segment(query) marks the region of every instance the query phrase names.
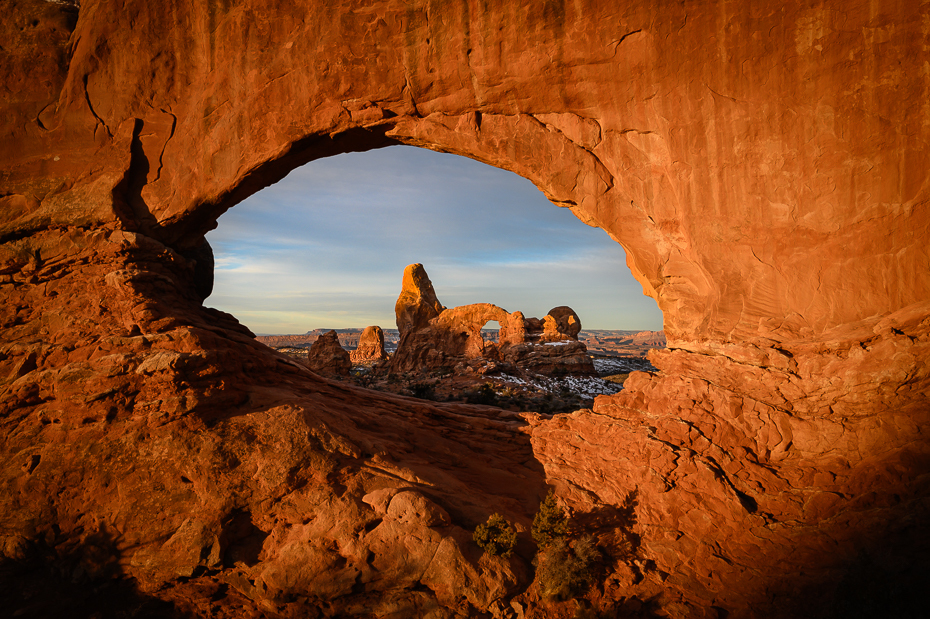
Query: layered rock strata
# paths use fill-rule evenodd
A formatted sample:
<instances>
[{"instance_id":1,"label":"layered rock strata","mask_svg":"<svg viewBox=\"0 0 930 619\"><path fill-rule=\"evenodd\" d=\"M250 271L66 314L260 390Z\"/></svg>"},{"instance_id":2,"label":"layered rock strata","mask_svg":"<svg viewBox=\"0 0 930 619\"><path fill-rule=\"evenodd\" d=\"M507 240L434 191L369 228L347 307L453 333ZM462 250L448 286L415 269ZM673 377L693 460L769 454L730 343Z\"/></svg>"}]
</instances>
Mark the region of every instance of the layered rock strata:
<instances>
[{"instance_id":1,"label":"layered rock strata","mask_svg":"<svg viewBox=\"0 0 930 619\"><path fill-rule=\"evenodd\" d=\"M525 532L510 563L478 555L467 532L497 511L525 530L547 483L604 544L621 523L631 524L627 560L614 563L594 601L623 608L649 597L670 617L917 615L904 605L927 590L930 397L930 197L926 2L919 0L797 2L418 2L377 0L360 5L310 0L187 2L12 0L0 25L0 486L0 548L6 560L97 586L118 579L194 615L504 616L515 602L526 616L556 616L528 587L533 549ZM658 374L633 373L617 396L598 398L593 409L551 418L502 417L480 407L429 405L331 383L257 343L232 317L203 306L210 261L202 239L227 209L307 161L400 143L464 155L521 174L586 224L601 227L626 250L628 267L664 313L668 349L651 355ZM11 615L57 596L60 589L26 600L7 587Z\"/></svg>"}]
</instances>

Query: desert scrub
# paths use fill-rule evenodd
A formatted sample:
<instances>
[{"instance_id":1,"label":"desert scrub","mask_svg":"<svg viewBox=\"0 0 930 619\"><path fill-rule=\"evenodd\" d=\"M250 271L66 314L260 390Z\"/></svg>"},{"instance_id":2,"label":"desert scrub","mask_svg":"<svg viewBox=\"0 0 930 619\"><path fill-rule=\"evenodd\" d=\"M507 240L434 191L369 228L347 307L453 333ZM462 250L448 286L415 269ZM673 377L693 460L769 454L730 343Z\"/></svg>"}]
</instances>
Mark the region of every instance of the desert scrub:
<instances>
[{"instance_id":1,"label":"desert scrub","mask_svg":"<svg viewBox=\"0 0 930 619\"><path fill-rule=\"evenodd\" d=\"M499 514L495 513L491 515L486 523L478 525L473 535L473 539L477 545L490 555L508 557L512 552L517 540L517 534L512 524Z\"/></svg>"},{"instance_id":2,"label":"desert scrub","mask_svg":"<svg viewBox=\"0 0 930 619\"><path fill-rule=\"evenodd\" d=\"M625 380L629 377L630 373L626 372L602 377L603 380L617 384L621 386L624 384Z\"/></svg>"},{"instance_id":3,"label":"desert scrub","mask_svg":"<svg viewBox=\"0 0 930 619\"><path fill-rule=\"evenodd\" d=\"M415 397L421 399L426 399L431 400L435 399L435 383L423 382L418 382L410 385L409 388L410 393Z\"/></svg>"},{"instance_id":4,"label":"desert scrub","mask_svg":"<svg viewBox=\"0 0 930 619\"><path fill-rule=\"evenodd\" d=\"M540 549L544 549L558 540L562 540L567 536L569 523L565 512L558 506L554 491L550 490L546 497L540 505L539 510L534 518L531 530L532 537Z\"/></svg>"},{"instance_id":5,"label":"desert scrub","mask_svg":"<svg viewBox=\"0 0 930 619\"><path fill-rule=\"evenodd\" d=\"M477 390L466 392L466 401L471 404L494 405L498 402L498 396L494 389L494 386L490 383L483 383Z\"/></svg>"},{"instance_id":6,"label":"desert scrub","mask_svg":"<svg viewBox=\"0 0 930 619\"><path fill-rule=\"evenodd\" d=\"M541 595L550 599L565 600L584 594L596 579L597 566L602 558L592 536L585 535L571 543L565 537L557 538L537 555L536 579Z\"/></svg>"}]
</instances>

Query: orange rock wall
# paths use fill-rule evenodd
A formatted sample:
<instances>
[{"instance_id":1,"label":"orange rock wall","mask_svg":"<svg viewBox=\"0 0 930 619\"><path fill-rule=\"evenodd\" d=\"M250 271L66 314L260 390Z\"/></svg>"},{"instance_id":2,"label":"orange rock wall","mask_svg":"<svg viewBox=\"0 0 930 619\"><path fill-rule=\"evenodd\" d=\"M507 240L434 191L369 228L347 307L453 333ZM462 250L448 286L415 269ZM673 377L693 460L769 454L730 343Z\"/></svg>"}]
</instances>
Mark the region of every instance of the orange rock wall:
<instances>
[{"instance_id":1,"label":"orange rock wall","mask_svg":"<svg viewBox=\"0 0 930 619\"><path fill-rule=\"evenodd\" d=\"M358 581L391 608L426 608L465 596L482 611L525 585L527 564L479 564L455 543L493 505L525 524L545 480L573 510L619 504L635 489L643 577L618 578L615 590L641 596L661 591L672 615L776 613L817 591L827 615L865 557L890 581L913 575L926 545L928 446L921 430L930 420L930 259L929 150L928 3L920 0L801 2L462 2L84 1L81 5L13 0L0 27L0 256L3 489L11 498L0 514L6 556L20 556L40 539L56 548L109 526L125 573L152 587L201 569L238 570L233 589L258 600L319 582L318 599L349 596ZM618 396L598 399L593 411L520 425L496 421L477 431L450 409L461 434L412 422L400 402L319 383L258 346L231 319L200 307L196 258L204 234L234 204L313 158L401 142L469 156L529 177L550 199L624 245L632 272L664 312L668 349L654 354L658 376L634 375ZM448 512L452 523L397 516L381 529L362 497L404 478ZM507 440L526 463L529 447L541 467L521 472L533 484L501 479L457 448L469 431L493 444L498 470L508 470ZM245 512L266 536L261 556L237 563L228 551L246 543L228 526ZM340 529L286 528L302 521L302 513L353 513ZM405 530L421 539L416 579L397 562ZM421 433L380 439L371 419L388 419ZM274 420L286 419L291 460L270 469L283 428ZM454 554L452 572L430 571L429 559L441 546ZM286 566L306 563L320 569L288 582ZM164 467L162 453L189 457L191 466ZM177 600L199 600L176 582ZM365 563L365 548L374 549L378 570ZM118 478L132 482L118 493L108 490ZM402 593L415 581L433 592ZM195 502L201 514L184 524ZM127 490L146 500L126 503Z\"/></svg>"},{"instance_id":2,"label":"orange rock wall","mask_svg":"<svg viewBox=\"0 0 930 619\"><path fill-rule=\"evenodd\" d=\"M22 118L3 135L5 200L20 205L3 227L9 231L49 223L106 222L121 217L173 244L192 243L222 211L303 161L341 150L383 145L381 136L478 158L529 177L558 204L572 207L583 221L603 227L627 248L634 273L665 311L668 336L674 341L809 337L850 322L892 312L930 298L925 272L928 255L920 234L927 226L925 174L928 158L925 112L926 75L897 64L921 56L925 39L919 3L902 0L875 7L867 2L770 7L767 3L546 3L541 5L383 2L352 11L352 4L252 2L227 3L85 3L70 43L70 62L49 78L62 89L6 98L7 116ZM856 282L857 302L848 303L849 281ZM111 198L112 187L126 180L125 191ZM28 73L28 62L9 69Z\"/></svg>"}]
</instances>

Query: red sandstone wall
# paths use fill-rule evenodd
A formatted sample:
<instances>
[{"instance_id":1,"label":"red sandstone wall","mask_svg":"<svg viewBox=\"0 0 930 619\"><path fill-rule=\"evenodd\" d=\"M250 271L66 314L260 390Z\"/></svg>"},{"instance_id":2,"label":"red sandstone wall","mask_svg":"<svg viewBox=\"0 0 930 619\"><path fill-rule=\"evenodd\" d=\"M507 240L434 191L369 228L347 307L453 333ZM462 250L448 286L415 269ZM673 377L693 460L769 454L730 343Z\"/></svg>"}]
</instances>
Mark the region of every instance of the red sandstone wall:
<instances>
[{"instance_id":1,"label":"red sandstone wall","mask_svg":"<svg viewBox=\"0 0 930 619\"><path fill-rule=\"evenodd\" d=\"M47 220L112 220L116 213L107 193L131 171L125 198L137 223L171 242L188 242L234 200L275 178L261 165L291 153L288 163L325 154L323 145L308 149L315 136L330 136L360 126L411 143L469 155L524 174L559 204L572 205L581 219L605 228L628 249L632 269L663 309L673 341L744 340L758 334L782 340L815 335L835 327L921 302L930 297L926 279L927 248L918 235L928 224L926 208L927 128L921 119L927 76L899 66L899 59L920 57L925 39L919 4L904 0L874 8L867 3L774 7L766 3L631 3L621 8L609 3L491 4L481 10L467 4L384 2L362 11L327 2L324 8L272 2L218 3L85 3L73 37L67 75L54 75L63 88L7 101L21 119L4 137L5 191L21 205L8 230ZM332 148L377 145L377 138L366 139ZM856 303L847 302L850 281L856 282ZM50 188L33 188L37 174Z\"/></svg>"},{"instance_id":2,"label":"red sandstone wall","mask_svg":"<svg viewBox=\"0 0 930 619\"><path fill-rule=\"evenodd\" d=\"M350 596L355 581L394 603L422 609L466 595L475 609L512 595L527 582L526 565L481 564L467 552L467 530L494 506L525 523L545 480L578 512L621 503L636 489L643 578L616 576L615 595L664 593L672 615L698 615L709 609L776 614L813 590L829 605L857 556L867 556L890 581L912 574L925 543L927 447L930 294L928 146L927 2L869 2L452 2L83 2L78 14L66 4L15 0L1 26L0 249L3 470L3 552L18 557L41 538L56 549L105 526L118 532L122 571L149 586L172 582L178 599L198 600L176 581L199 565L233 579L235 592L271 600L292 589L323 599ZM200 308L194 250L224 210L307 160L394 141L467 155L524 175L584 222L602 227L627 249L630 268L664 312L669 349L653 355L660 375L631 377L623 394L598 400L594 411L534 422L528 439L516 422L465 423L451 410L454 432L410 418L405 403L326 386L252 344L231 318ZM234 569L210 553L243 512L267 536L261 561ZM403 516L416 499L372 499L398 478L420 489L439 510ZM497 479L482 465L488 444L503 471L515 452L528 463L520 475L534 483ZM418 581L396 564L412 531L422 540ZM460 568L431 573L428 560L441 546ZM335 529L301 523L308 512L323 524L342 512L354 514ZM320 569L288 581L286 575L306 563ZM462 457L459 446L472 435L473 457ZM374 419L400 433L385 440ZM392 525L368 531L375 513ZM373 551L382 581L364 557ZM431 592L403 593L417 581Z\"/></svg>"}]
</instances>

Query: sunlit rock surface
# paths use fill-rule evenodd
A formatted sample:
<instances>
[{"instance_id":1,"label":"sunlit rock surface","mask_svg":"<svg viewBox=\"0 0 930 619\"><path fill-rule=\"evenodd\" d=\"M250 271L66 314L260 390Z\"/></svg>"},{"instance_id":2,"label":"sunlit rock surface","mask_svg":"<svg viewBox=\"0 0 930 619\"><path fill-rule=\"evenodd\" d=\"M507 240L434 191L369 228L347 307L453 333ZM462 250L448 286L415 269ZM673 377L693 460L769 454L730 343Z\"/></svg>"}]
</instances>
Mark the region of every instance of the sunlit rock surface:
<instances>
[{"instance_id":1,"label":"sunlit rock surface","mask_svg":"<svg viewBox=\"0 0 930 619\"><path fill-rule=\"evenodd\" d=\"M356 349L350 352L351 362L356 363L370 364L388 360L388 356L385 350L384 343L384 335L380 326L367 326L362 332L359 338L359 343Z\"/></svg>"},{"instance_id":2,"label":"sunlit rock surface","mask_svg":"<svg viewBox=\"0 0 930 619\"><path fill-rule=\"evenodd\" d=\"M577 338L581 325L580 319L571 308L564 306L555 307L544 319L527 318L519 311L511 313L493 304L479 303L450 308L441 305L423 265L416 263L405 267L401 292L395 305L396 321L400 337L398 346L390 365L392 372L422 372L463 368L480 364L486 367L490 363L513 372L519 369L547 375L596 375L594 367L584 345ZM485 341L481 330L492 320L500 325L497 343Z\"/></svg>"},{"instance_id":3,"label":"sunlit rock surface","mask_svg":"<svg viewBox=\"0 0 930 619\"><path fill-rule=\"evenodd\" d=\"M199 614L502 615L532 578L528 536L509 561L479 556L469 530L497 511L525 530L548 483L577 515L630 505L636 557L616 565L597 603L652 598L669 616L843 616L852 611L892 615L921 592L927 557L930 286L927 4L913 0L777 3L598 1L532 3L235 1L222 3L13 0L5 5L0 56L0 424L0 549L9 560L85 580L123 576L143 592ZM651 356L659 374L632 374L620 395L599 398L593 409L550 419L505 417L477 407L430 405L329 383L259 344L233 318L201 305L205 288L203 237L225 210L299 165L319 157L400 142L464 155L525 175L551 199L624 245L632 272L664 312L668 349ZM530 616L545 616L551 609L530 590L515 602ZM23 588L7 589L7 608L24 607ZM53 604L47 593L27 604Z\"/></svg>"}]
</instances>

